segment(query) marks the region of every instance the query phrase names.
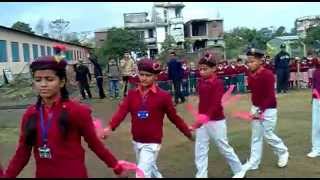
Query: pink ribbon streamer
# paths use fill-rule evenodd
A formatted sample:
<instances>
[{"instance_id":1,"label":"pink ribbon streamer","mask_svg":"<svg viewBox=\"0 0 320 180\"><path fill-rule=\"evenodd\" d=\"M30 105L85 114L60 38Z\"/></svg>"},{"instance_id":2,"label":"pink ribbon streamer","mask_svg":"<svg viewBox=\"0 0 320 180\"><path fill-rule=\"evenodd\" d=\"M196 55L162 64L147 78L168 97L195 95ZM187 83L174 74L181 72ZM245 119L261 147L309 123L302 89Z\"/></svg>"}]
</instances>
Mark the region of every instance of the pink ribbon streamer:
<instances>
[{"instance_id":1,"label":"pink ribbon streamer","mask_svg":"<svg viewBox=\"0 0 320 180\"><path fill-rule=\"evenodd\" d=\"M208 122L209 121L209 117L208 116L203 114L199 114L193 107L192 104L188 103L187 105L186 103L186 109L194 116L195 120L195 121L192 126L195 129L201 127L201 125L202 125Z\"/></svg>"},{"instance_id":2,"label":"pink ribbon streamer","mask_svg":"<svg viewBox=\"0 0 320 180\"><path fill-rule=\"evenodd\" d=\"M129 161L119 160L118 163L119 164L126 170L131 170L136 172L137 179L138 178L144 178L145 176L144 177L144 173L135 163L127 162Z\"/></svg>"}]
</instances>

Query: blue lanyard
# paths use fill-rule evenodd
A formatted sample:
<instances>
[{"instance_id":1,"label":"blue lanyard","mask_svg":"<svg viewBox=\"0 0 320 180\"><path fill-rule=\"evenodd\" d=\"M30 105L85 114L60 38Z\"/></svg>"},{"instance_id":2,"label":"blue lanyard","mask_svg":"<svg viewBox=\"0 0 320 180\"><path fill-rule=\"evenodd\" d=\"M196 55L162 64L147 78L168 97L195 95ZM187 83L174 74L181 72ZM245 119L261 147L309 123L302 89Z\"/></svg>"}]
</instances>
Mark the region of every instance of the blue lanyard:
<instances>
[{"instance_id":1,"label":"blue lanyard","mask_svg":"<svg viewBox=\"0 0 320 180\"><path fill-rule=\"evenodd\" d=\"M42 142L43 144L47 144L48 140L48 132L50 125L51 119L52 121L53 113L49 113L48 118L47 126L45 126L44 121L43 109L41 105L40 107L40 121L42 136Z\"/></svg>"}]
</instances>

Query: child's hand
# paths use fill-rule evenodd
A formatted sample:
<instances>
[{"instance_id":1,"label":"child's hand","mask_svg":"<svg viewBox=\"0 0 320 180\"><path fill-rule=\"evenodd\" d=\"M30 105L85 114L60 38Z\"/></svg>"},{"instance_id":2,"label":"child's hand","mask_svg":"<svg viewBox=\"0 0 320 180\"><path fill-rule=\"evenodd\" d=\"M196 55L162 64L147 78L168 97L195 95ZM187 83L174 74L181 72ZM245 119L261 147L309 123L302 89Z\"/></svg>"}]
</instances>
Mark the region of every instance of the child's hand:
<instances>
[{"instance_id":1,"label":"child's hand","mask_svg":"<svg viewBox=\"0 0 320 180\"><path fill-rule=\"evenodd\" d=\"M112 131L110 127L109 126L105 128L104 128L102 133L100 137L100 138L105 139L109 137L111 135Z\"/></svg>"}]
</instances>

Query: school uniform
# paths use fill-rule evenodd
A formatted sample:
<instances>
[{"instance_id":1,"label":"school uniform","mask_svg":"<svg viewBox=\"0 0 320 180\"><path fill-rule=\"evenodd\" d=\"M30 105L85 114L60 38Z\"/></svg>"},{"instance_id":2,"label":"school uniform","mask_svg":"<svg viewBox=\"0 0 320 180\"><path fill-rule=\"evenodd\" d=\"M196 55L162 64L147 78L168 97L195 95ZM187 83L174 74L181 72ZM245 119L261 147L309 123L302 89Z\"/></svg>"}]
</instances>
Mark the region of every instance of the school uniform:
<instances>
[{"instance_id":1,"label":"school uniform","mask_svg":"<svg viewBox=\"0 0 320 180\"><path fill-rule=\"evenodd\" d=\"M166 71L161 71L158 76L158 86L162 89L168 91L172 96L172 85L169 79L168 74Z\"/></svg>"},{"instance_id":2,"label":"school uniform","mask_svg":"<svg viewBox=\"0 0 320 180\"><path fill-rule=\"evenodd\" d=\"M227 131L226 120L224 115L223 108L221 103L221 99L224 93L224 89L222 80L218 79L217 75L214 75L208 79L200 79L198 84L199 102L198 112L201 114L205 114L209 117L210 121L202 126L196 130L195 153L195 162L197 170L196 175L197 178L208 178L208 159L209 143L211 139L217 146L220 153L224 156L232 170L234 174L240 172L242 167L240 161L238 157L235 153L232 147L229 145L227 137Z\"/></svg>"},{"instance_id":3,"label":"school uniform","mask_svg":"<svg viewBox=\"0 0 320 180\"><path fill-rule=\"evenodd\" d=\"M257 169L261 161L263 148L263 137L272 148L275 154L281 159L288 155L288 149L281 139L274 133L274 131L277 121L277 104L275 94L274 85L275 79L273 74L271 71L261 67L257 72L249 74L248 81L251 92L252 93L251 98L252 103L251 114L255 114L259 111L262 112L263 119L254 119L251 124L252 128L251 145L251 152L250 157L246 165L246 169Z\"/></svg>"},{"instance_id":4,"label":"school uniform","mask_svg":"<svg viewBox=\"0 0 320 180\"><path fill-rule=\"evenodd\" d=\"M199 80L200 74L200 73L198 69L191 69L190 72L190 83L189 81L190 85L190 92L191 94L195 94L196 93L197 85L196 87L197 83L198 78Z\"/></svg>"},{"instance_id":5,"label":"school uniform","mask_svg":"<svg viewBox=\"0 0 320 180\"><path fill-rule=\"evenodd\" d=\"M110 128L114 131L125 118L129 112L131 116L131 130L134 149L136 153L138 167L142 169L146 177L162 177L162 176L157 167L156 162L158 154L161 148L163 133L163 125L164 115L166 115L169 119L183 134L189 138L191 138L191 133L188 127L177 113L172 102L172 96L168 92L161 89L154 84L147 92L146 94L143 94L140 86L135 89L128 90L128 96L124 98L117 111L113 116L110 122L108 123ZM143 115L142 112L147 112L148 115Z\"/></svg>"},{"instance_id":6,"label":"school uniform","mask_svg":"<svg viewBox=\"0 0 320 180\"><path fill-rule=\"evenodd\" d=\"M35 178L87 178L88 176L87 169L85 165L85 150L82 146L81 141L82 136L87 143L89 147L108 167L115 168L117 164L117 160L98 138L92 121L90 109L80 103L70 100L63 102L58 98L51 108L44 106L42 109L43 114L42 118L45 125L50 124L48 131L48 142L46 143L50 150L50 154L51 158L44 158L41 154L39 148L43 148L43 134L41 126L41 111L37 109L35 105L28 107L22 118L18 146L14 155L9 164L4 176L10 178L16 178L22 170L27 164L33 151L36 166L35 173ZM25 143L26 137L24 129L28 120L32 115L36 115L36 142L34 147L29 146ZM58 121L61 112L64 107L67 110L69 127L67 138L62 137L62 134L59 128Z\"/></svg>"},{"instance_id":7,"label":"school uniform","mask_svg":"<svg viewBox=\"0 0 320 180\"><path fill-rule=\"evenodd\" d=\"M320 114L320 100L315 97L317 96L313 95L312 104L312 131L311 135L312 141L311 140L312 146L312 150L311 152L317 156L319 156L320 154L320 120L319 122ZM313 89L318 90L316 91L320 92L320 69L318 68L314 71L313 78Z\"/></svg>"},{"instance_id":8,"label":"school uniform","mask_svg":"<svg viewBox=\"0 0 320 180\"><path fill-rule=\"evenodd\" d=\"M182 84L182 92L184 96L189 96L189 81L190 71L188 67L187 69L183 69L183 73Z\"/></svg>"},{"instance_id":9,"label":"school uniform","mask_svg":"<svg viewBox=\"0 0 320 180\"><path fill-rule=\"evenodd\" d=\"M243 64L239 65L236 66L237 80L237 91L243 93L245 92L245 76L248 70L246 66Z\"/></svg>"},{"instance_id":10,"label":"school uniform","mask_svg":"<svg viewBox=\"0 0 320 180\"><path fill-rule=\"evenodd\" d=\"M306 62L302 62L300 65L300 70L301 76L300 80L302 84L303 89L304 88L307 88L309 79L308 77L308 73L309 67L307 63Z\"/></svg>"}]
</instances>

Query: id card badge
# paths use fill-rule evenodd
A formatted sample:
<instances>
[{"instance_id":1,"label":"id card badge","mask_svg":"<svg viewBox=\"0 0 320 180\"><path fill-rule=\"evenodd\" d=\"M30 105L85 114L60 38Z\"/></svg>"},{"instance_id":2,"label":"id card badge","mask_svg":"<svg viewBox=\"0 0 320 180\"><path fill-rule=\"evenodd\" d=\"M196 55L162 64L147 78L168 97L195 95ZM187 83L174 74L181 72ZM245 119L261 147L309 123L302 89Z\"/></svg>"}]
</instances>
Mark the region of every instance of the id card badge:
<instances>
[{"instance_id":1,"label":"id card badge","mask_svg":"<svg viewBox=\"0 0 320 180\"><path fill-rule=\"evenodd\" d=\"M138 111L137 115L140 120L146 120L149 116L149 112L147 111Z\"/></svg>"},{"instance_id":2,"label":"id card badge","mask_svg":"<svg viewBox=\"0 0 320 180\"><path fill-rule=\"evenodd\" d=\"M50 148L46 145L42 145L44 146L38 148L39 152L39 154L40 158L45 159L51 159L52 157Z\"/></svg>"}]
</instances>

